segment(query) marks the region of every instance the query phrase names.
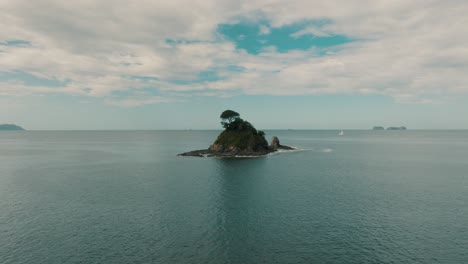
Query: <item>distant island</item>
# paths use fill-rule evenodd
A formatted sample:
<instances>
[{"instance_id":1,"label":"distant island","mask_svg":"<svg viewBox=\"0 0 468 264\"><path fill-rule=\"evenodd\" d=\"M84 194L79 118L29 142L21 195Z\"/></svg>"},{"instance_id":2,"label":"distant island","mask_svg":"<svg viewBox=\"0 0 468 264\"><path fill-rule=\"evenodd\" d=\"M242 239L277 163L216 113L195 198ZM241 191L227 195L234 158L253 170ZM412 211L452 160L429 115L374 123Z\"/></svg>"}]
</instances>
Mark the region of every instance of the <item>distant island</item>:
<instances>
[{"instance_id":1,"label":"distant island","mask_svg":"<svg viewBox=\"0 0 468 264\"><path fill-rule=\"evenodd\" d=\"M178 156L212 157L227 157L250 156L261 156L280 150L292 150L295 148L281 145L279 140L277 137L273 137L270 146L264 137L265 133L262 131L257 131L252 124L245 120L243 120L237 112L230 110L226 110L219 116L222 119L221 124L225 130L220 134L214 142L208 149L196 150L178 154Z\"/></svg>"},{"instance_id":2,"label":"distant island","mask_svg":"<svg viewBox=\"0 0 468 264\"><path fill-rule=\"evenodd\" d=\"M389 127L386 129L384 127L380 126L375 126L371 129L373 130L406 130L408 129L404 126L398 127Z\"/></svg>"},{"instance_id":3,"label":"distant island","mask_svg":"<svg viewBox=\"0 0 468 264\"><path fill-rule=\"evenodd\" d=\"M23 131L26 130L21 127L13 124L12 124L0 124L0 131Z\"/></svg>"},{"instance_id":4,"label":"distant island","mask_svg":"<svg viewBox=\"0 0 468 264\"><path fill-rule=\"evenodd\" d=\"M387 130L406 130L408 129L404 126L400 126L402 127L388 127Z\"/></svg>"}]
</instances>

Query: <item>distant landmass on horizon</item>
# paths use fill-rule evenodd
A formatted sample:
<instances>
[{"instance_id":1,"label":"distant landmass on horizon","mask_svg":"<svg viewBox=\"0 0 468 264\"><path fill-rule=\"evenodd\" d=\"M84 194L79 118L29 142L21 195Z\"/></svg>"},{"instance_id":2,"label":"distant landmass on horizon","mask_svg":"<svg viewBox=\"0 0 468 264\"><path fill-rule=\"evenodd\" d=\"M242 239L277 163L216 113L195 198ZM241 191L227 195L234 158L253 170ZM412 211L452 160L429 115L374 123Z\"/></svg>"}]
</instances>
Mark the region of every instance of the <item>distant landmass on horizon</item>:
<instances>
[{"instance_id":1,"label":"distant landmass on horizon","mask_svg":"<svg viewBox=\"0 0 468 264\"><path fill-rule=\"evenodd\" d=\"M396 127L389 127L386 129L382 126L375 126L371 129L374 130L406 130L408 129L404 126Z\"/></svg>"},{"instance_id":2,"label":"distant landmass on horizon","mask_svg":"<svg viewBox=\"0 0 468 264\"><path fill-rule=\"evenodd\" d=\"M23 131L26 130L21 127L14 124L0 124L0 130L13 131Z\"/></svg>"}]
</instances>

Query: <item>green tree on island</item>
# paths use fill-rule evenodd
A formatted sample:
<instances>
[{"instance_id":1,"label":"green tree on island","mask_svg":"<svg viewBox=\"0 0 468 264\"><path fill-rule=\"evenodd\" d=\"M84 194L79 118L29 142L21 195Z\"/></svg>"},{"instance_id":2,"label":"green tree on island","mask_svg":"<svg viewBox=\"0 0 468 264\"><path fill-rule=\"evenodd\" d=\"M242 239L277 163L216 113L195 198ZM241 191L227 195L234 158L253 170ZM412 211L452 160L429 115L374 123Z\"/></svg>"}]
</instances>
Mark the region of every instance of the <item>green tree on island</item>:
<instances>
[{"instance_id":1,"label":"green tree on island","mask_svg":"<svg viewBox=\"0 0 468 264\"><path fill-rule=\"evenodd\" d=\"M223 128L227 129L230 128L231 124L235 122L236 120L240 119L240 114L232 110L225 110L220 116L221 120L222 119L221 123L223 127Z\"/></svg>"}]
</instances>

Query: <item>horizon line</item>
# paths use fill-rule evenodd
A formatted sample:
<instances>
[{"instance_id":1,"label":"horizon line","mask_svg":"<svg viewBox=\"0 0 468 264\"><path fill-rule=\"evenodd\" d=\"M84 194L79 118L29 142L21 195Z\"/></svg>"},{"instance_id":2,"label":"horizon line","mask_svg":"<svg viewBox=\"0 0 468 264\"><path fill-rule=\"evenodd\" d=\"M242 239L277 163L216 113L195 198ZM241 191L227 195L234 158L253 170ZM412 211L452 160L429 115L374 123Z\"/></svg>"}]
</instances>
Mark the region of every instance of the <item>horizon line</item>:
<instances>
[{"instance_id":1,"label":"horizon line","mask_svg":"<svg viewBox=\"0 0 468 264\"><path fill-rule=\"evenodd\" d=\"M263 131L341 131L339 130L348 131L404 131L463 131L468 130L468 128L420 128L401 130L389 130L385 129L381 130L366 129L360 128L286 128L269 128L267 129L256 129ZM69 132L78 131L140 131L222 131L225 129L212 129L206 128L208 129L36 129L14 130L3 130L10 132L50 132L71 131Z\"/></svg>"}]
</instances>

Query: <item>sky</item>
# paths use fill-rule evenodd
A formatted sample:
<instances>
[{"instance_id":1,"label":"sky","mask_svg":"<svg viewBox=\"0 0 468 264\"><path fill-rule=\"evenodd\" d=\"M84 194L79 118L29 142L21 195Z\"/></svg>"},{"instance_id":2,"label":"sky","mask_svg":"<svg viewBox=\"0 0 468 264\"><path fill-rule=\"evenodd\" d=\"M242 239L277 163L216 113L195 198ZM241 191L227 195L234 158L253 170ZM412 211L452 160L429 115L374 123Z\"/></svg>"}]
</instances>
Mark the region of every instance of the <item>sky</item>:
<instances>
[{"instance_id":1,"label":"sky","mask_svg":"<svg viewBox=\"0 0 468 264\"><path fill-rule=\"evenodd\" d=\"M433 1L379 0L316 1L312 0L182 0L160 1L138 0L82 0L78 1L44 0L0 0L0 123L14 123L31 130L184 129L220 129L219 116L223 110L232 109L260 129L368 129L374 126L406 126L411 129L468 129L468 2L464 0Z\"/></svg>"}]
</instances>

